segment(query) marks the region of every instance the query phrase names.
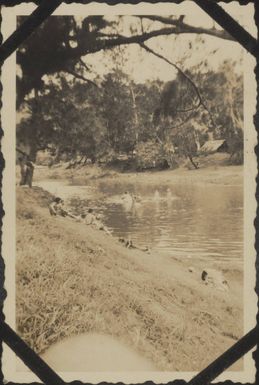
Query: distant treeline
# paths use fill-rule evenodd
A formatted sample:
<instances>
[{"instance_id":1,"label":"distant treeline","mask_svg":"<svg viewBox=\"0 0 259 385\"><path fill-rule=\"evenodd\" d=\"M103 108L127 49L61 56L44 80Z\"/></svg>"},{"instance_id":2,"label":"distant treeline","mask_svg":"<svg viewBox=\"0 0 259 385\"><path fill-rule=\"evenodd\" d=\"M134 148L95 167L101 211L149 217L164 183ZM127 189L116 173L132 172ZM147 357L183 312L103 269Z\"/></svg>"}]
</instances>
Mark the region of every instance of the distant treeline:
<instances>
[{"instance_id":1,"label":"distant treeline","mask_svg":"<svg viewBox=\"0 0 259 385\"><path fill-rule=\"evenodd\" d=\"M233 162L241 164L243 157L243 79L233 71L233 63L227 61L216 71L202 71L196 67L187 72L197 86L202 103L198 100L194 88L179 75L171 82L165 84L160 81L149 81L144 84L134 83L127 75L120 71L110 73L102 79L97 79L96 84L77 80L69 80L61 73L45 85L40 92L35 92L19 109L27 113L17 127L17 146L21 148L29 148L30 156L34 161L39 150L48 150L53 162L65 160L84 163L91 162L108 163L127 160L141 169L152 167L176 167L182 159L189 158L192 163L202 145L209 139L225 139L227 143L227 150Z\"/></svg>"}]
</instances>

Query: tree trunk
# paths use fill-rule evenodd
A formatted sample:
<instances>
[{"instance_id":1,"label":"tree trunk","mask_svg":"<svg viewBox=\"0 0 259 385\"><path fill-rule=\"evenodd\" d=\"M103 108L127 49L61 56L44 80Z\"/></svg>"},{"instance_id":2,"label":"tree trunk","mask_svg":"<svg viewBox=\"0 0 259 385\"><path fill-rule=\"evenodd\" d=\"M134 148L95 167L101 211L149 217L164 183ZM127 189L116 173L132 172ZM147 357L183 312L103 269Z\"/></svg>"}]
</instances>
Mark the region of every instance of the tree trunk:
<instances>
[{"instance_id":1,"label":"tree trunk","mask_svg":"<svg viewBox=\"0 0 259 385\"><path fill-rule=\"evenodd\" d=\"M135 136L136 144L138 144L138 135L139 121L137 111L136 103L135 94L132 87L130 87L131 94L132 98L133 106L134 116L134 120Z\"/></svg>"},{"instance_id":2,"label":"tree trunk","mask_svg":"<svg viewBox=\"0 0 259 385\"><path fill-rule=\"evenodd\" d=\"M197 149L197 151L201 151L200 150L201 147L198 133L195 131L194 132L194 136Z\"/></svg>"}]
</instances>

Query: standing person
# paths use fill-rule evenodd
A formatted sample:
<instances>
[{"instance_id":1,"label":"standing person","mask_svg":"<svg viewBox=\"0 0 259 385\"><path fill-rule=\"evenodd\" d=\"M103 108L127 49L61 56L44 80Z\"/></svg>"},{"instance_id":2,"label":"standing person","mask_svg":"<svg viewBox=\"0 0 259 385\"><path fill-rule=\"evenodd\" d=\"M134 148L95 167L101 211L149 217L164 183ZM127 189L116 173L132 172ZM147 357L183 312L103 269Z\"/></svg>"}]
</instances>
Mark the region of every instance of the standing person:
<instances>
[{"instance_id":1,"label":"standing person","mask_svg":"<svg viewBox=\"0 0 259 385\"><path fill-rule=\"evenodd\" d=\"M18 184L22 185L25 185L26 183L26 169L27 171L26 162L26 158L24 157L19 157L18 160L20 167L20 172L21 176L20 183Z\"/></svg>"},{"instance_id":2,"label":"standing person","mask_svg":"<svg viewBox=\"0 0 259 385\"><path fill-rule=\"evenodd\" d=\"M32 183L34 168L34 163L33 165L32 161L28 160L26 162L26 169L25 180L25 184L29 184L27 185L31 188L32 187Z\"/></svg>"},{"instance_id":3,"label":"standing person","mask_svg":"<svg viewBox=\"0 0 259 385\"><path fill-rule=\"evenodd\" d=\"M129 212L130 211L132 210L134 204L134 200L132 194L130 194L127 190L122 196L122 203L124 207L125 211Z\"/></svg>"}]
</instances>

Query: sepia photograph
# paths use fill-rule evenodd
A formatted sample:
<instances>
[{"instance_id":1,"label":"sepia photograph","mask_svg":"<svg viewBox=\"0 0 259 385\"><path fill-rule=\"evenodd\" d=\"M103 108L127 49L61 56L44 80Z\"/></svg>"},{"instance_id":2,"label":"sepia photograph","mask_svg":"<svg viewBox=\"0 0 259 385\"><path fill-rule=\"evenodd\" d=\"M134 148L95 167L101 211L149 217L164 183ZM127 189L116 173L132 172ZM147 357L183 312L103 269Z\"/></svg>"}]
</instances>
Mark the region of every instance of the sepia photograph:
<instances>
[{"instance_id":1,"label":"sepia photograph","mask_svg":"<svg viewBox=\"0 0 259 385\"><path fill-rule=\"evenodd\" d=\"M247 331L245 306L250 306L246 271L252 270L255 259L253 224L253 213L246 202L255 203L254 192L245 186L254 186L255 144L249 138L255 139L254 126L246 124L246 53L239 43L210 17L193 5L194 12L183 6L160 11L155 5L149 13L118 12L87 12L87 6L72 14L54 14L42 23L18 48L15 59L15 128L13 132L13 161L15 236L14 286L15 331L56 372L71 373L75 380L78 373L102 373L105 380L105 373L146 373L146 380L153 379L152 373L197 372L202 370L239 340ZM239 359L229 370L235 373L244 371L244 359ZM26 15L22 13L15 16L16 28L25 20ZM30 370L17 359L16 370L22 372ZM235 17L242 26L249 22L241 15ZM252 170L248 179L247 170Z\"/></svg>"}]
</instances>

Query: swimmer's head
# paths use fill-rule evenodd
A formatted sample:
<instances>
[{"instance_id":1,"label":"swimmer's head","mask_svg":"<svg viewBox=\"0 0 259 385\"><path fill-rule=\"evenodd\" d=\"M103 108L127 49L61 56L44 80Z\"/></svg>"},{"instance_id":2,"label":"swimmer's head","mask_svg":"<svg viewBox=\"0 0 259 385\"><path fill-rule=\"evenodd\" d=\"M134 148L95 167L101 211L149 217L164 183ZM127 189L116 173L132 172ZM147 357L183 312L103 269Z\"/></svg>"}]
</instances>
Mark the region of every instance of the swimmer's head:
<instances>
[{"instance_id":1,"label":"swimmer's head","mask_svg":"<svg viewBox=\"0 0 259 385\"><path fill-rule=\"evenodd\" d=\"M56 203L62 203L63 202L61 198L57 197L54 199L55 204Z\"/></svg>"},{"instance_id":2,"label":"swimmer's head","mask_svg":"<svg viewBox=\"0 0 259 385\"><path fill-rule=\"evenodd\" d=\"M91 209L90 207L88 210L88 213L92 213L93 211L92 207Z\"/></svg>"},{"instance_id":3,"label":"swimmer's head","mask_svg":"<svg viewBox=\"0 0 259 385\"><path fill-rule=\"evenodd\" d=\"M81 216L82 219L86 218L86 214L84 213L82 213Z\"/></svg>"}]
</instances>

